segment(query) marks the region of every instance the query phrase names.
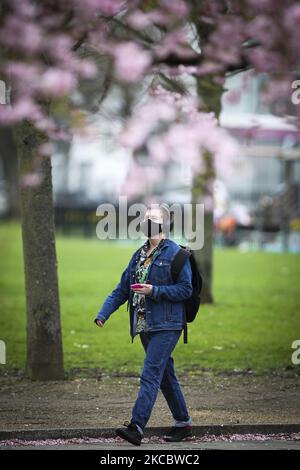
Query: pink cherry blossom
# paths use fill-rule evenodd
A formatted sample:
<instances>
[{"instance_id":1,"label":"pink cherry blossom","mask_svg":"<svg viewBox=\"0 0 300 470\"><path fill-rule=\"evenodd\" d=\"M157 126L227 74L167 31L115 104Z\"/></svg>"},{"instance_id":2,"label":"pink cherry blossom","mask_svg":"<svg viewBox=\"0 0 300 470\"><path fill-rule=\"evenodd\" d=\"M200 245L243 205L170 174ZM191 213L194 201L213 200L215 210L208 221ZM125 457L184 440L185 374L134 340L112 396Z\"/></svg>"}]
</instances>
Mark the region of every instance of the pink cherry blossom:
<instances>
[{"instance_id":1,"label":"pink cherry blossom","mask_svg":"<svg viewBox=\"0 0 300 470\"><path fill-rule=\"evenodd\" d=\"M160 164L164 164L170 159L170 155L168 146L165 140L165 139L157 137L158 136L152 136L154 137L150 137L147 143L147 148L152 161L157 163Z\"/></svg>"},{"instance_id":2,"label":"pink cherry blossom","mask_svg":"<svg viewBox=\"0 0 300 470\"><path fill-rule=\"evenodd\" d=\"M166 8L169 12L174 14L178 16L178 17L182 17L187 16L190 10L189 4L185 1L181 0L176 0L176 3L172 0L161 0L161 4L163 8Z\"/></svg>"},{"instance_id":3,"label":"pink cherry blossom","mask_svg":"<svg viewBox=\"0 0 300 470\"><path fill-rule=\"evenodd\" d=\"M41 47L42 39L42 35L39 27L31 22L25 21L27 20L17 16L9 16L6 20L0 31L0 43L7 47L11 47L13 49L18 49L26 53L31 54L37 52Z\"/></svg>"},{"instance_id":4,"label":"pink cherry blossom","mask_svg":"<svg viewBox=\"0 0 300 470\"><path fill-rule=\"evenodd\" d=\"M152 20L150 15L141 11L142 10L136 10L128 16L127 21L130 26L136 29L142 29L146 28L151 25L152 25Z\"/></svg>"},{"instance_id":5,"label":"pink cherry blossom","mask_svg":"<svg viewBox=\"0 0 300 470\"><path fill-rule=\"evenodd\" d=\"M223 96L225 102L231 104L235 104L239 102L241 97L241 90L232 89L232 90L227 91Z\"/></svg>"},{"instance_id":6,"label":"pink cherry blossom","mask_svg":"<svg viewBox=\"0 0 300 470\"><path fill-rule=\"evenodd\" d=\"M271 18L265 15L260 15L248 23L246 30L250 37L254 38L261 43L269 47L276 45L280 38L281 32Z\"/></svg>"},{"instance_id":7,"label":"pink cherry blossom","mask_svg":"<svg viewBox=\"0 0 300 470\"><path fill-rule=\"evenodd\" d=\"M27 173L20 177L20 183L21 187L34 187L39 186L43 178L41 174L32 172L33 173Z\"/></svg>"},{"instance_id":8,"label":"pink cherry blossom","mask_svg":"<svg viewBox=\"0 0 300 470\"><path fill-rule=\"evenodd\" d=\"M281 1L282 0L247 0L247 3L254 8L259 11L271 11L277 7Z\"/></svg>"},{"instance_id":9,"label":"pink cherry blossom","mask_svg":"<svg viewBox=\"0 0 300 470\"><path fill-rule=\"evenodd\" d=\"M29 119L30 120L35 121L41 118L42 114L38 106L31 100L27 97L26 97L16 102L12 105L4 105L0 106L0 123L14 124L21 121L25 119Z\"/></svg>"},{"instance_id":10,"label":"pink cherry blossom","mask_svg":"<svg viewBox=\"0 0 300 470\"><path fill-rule=\"evenodd\" d=\"M53 97L60 97L68 94L76 88L77 82L76 78L68 71L62 69L54 68L48 68L42 76L40 81L39 88L42 94Z\"/></svg>"},{"instance_id":11,"label":"pink cherry blossom","mask_svg":"<svg viewBox=\"0 0 300 470\"><path fill-rule=\"evenodd\" d=\"M284 24L286 27L288 31L299 30L300 26L300 6L299 2L297 2L287 8L284 14Z\"/></svg>"},{"instance_id":12,"label":"pink cherry blossom","mask_svg":"<svg viewBox=\"0 0 300 470\"><path fill-rule=\"evenodd\" d=\"M89 13L100 12L107 15L115 15L120 11L122 4L123 3L119 0L75 0L75 2L80 10L88 10Z\"/></svg>"},{"instance_id":13,"label":"pink cherry blossom","mask_svg":"<svg viewBox=\"0 0 300 470\"><path fill-rule=\"evenodd\" d=\"M132 42L123 42L125 43L116 44L112 52L115 62L115 73L118 79L124 82L136 82L142 78L151 63L151 57L150 53L143 49L138 45Z\"/></svg>"},{"instance_id":14,"label":"pink cherry blossom","mask_svg":"<svg viewBox=\"0 0 300 470\"><path fill-rule=\"evenodd\" d=\"M214 82L222 85L227 68L238 67L245 56L249 66L257 72L270 73L269 86L265 88L269 100L276 94L272 89L272 82L283 100L291 98L288 87L278 84L278 72L284 75L286 81L293 79L292 74L299 62L300 20L299 2L292 0L285 2L278 0L247 0L240 2L233 0L229 10L224 11L224 2L211 0L195 10L187 0L163 0L145 10L141 8L141 2L124 2L120 0L69 0L63 4L57 0L49 2L33 2L29 0L2 0L0 42L2 53L0 68L1 79L10 82L13 92L10 97L12 105L0 113L2 121L12 122L29 116L36 126L44 126L51 135L67 135L70 131L60 129L53 119L44 116L40 103L46 97L55 100L71 96L83 79L95 77L98 71L102 73L95 57L98 53L105 55L112 67L111 84L124 88L138 85L153 74L157 77L162 72L171 77L191 75L213 75ZM135 109L133 121L124 131L123 137L129 146L137 148L146 142L151 156L162 161L170 154L170 138L168 134L175 121L172 116L162 116L167 103L179 119L190 123L189 157L192 162L197 140L194 136L200 127L188 114L196 115L194 106L174 107L176 94L165 96L161 107L162 91L157 99L141 108L139 115ZM201 54L193 26L198 21L211 26L206 37L200 39ZM158 126L166 130L167 139L154 140ZM244 42L254 39L259 42L258 46L244 49ZM81 47L94 52L88 58L81 54ZM300 116L299 106L294 112Z\"/></svg>"},{"instance_id":15,"label":"pink cherry blossom","mask_svg":"<svg viewBox=\"0 0 300 470\"><path fill-rule=\"evenodd\" d=\"M180 165L190 167L193 173L201 173L207 168L203 156L205 151L215 156L216 168L228 176L233 161L237 151L237 146L234 140L229 136L225 130L220 128L213 113L202 113L198 111L198 100L193 96L183 97L176 93L171 93L158 87L151 90L148 101L144 105L137 108L127 123L125 139L123 134L119 142L134 150L140 147L148 150L149 159L154 165L159 164L161 182L164 174L162 170L171 160ZM124 191L129 190L132 195L132 187L137 186L140 192L140 181L136 182L138 171L135 166L133 171L129 171ZM153 184L158 182L159 178L149 180L144 170L143 180ZM157 123L157 122L162 116L165 129L163 133ZM208 199L205 204L210 207ZM168 108L163 109L166 103Z\"/></svg>"},{"instance_id":16,"label":"pink cherry blossom","mask_svg":"<svg viewBox=\"0 0 300 470\"><path fill-rule=\"evenodd\" d=\"M193 57L196 55L195 51L193 50L188 42L187 35L187 31L183 28L167 33L158 46L155 47L155 52L158 57L163 58L173 53L180 57L186 57L184 58Z\"/></svg>"}]
</instances>

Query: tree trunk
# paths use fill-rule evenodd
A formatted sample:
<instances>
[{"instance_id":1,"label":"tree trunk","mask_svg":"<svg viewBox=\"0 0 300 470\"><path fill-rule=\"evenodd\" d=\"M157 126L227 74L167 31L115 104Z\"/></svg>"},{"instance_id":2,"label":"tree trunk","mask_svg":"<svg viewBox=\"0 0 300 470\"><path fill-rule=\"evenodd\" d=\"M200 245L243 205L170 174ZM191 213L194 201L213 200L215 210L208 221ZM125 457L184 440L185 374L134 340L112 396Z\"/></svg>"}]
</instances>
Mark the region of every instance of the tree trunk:
<instances>
[{"instance_id":1,"label":"tree trunk","mask_svg":"<svg viewBox=\"0 0 300 470\"><path fill-rule=\"evenodd\" d=\"M18 163L17 152L13 135L12 129L8 127L0 127L0 157L3 163L4 178L7 183L8 189L8 212L7 216L11 218L20 218L20 201L19 192L18 169Z\"/></svg>"},{"instance_id":2,"label":"tree trunk","mask_svg":"<svg viewBox=\"0 0 300 470\"><path fill-rule=\"evenodd\" d=\"M213 303L212 283L213 277L213 238L214 234L213 219L213 183L215 175L212 156L207 153L203 157L206 163L206 170L203 174L195 176L193 181L192 196L192 204L200 203L204 203L204 245L202 249L195 251L195 257L198 265L203 275L203 286L201 294L201 299L202 303ZM203 104L202 109L207 112L214 112L218 118L221 108L221 98L223 90L222 86L214 83L212 76L206 76L197 78L197 93Z\"/></svg>"},{"instance_id":3,"label":"tree trunk","mask_svg":"<svg viewBox=\"0 0 300 470\"><path fill-rule=\"evenodd\" d=\"M52 184L51 173L51 159L47 157L39 157L37 148L43 142L43 138L28 122L19 125L16 131L16 138L19 160L20 177L33 171L38 162L43 181L37 186L21 185L20 193L21 203L22 231L24 261L27 314L27 346L26 375L33 380L55 380L64 378L62 341L60 315L57 270Z\"/></svg>"}]
</instances>

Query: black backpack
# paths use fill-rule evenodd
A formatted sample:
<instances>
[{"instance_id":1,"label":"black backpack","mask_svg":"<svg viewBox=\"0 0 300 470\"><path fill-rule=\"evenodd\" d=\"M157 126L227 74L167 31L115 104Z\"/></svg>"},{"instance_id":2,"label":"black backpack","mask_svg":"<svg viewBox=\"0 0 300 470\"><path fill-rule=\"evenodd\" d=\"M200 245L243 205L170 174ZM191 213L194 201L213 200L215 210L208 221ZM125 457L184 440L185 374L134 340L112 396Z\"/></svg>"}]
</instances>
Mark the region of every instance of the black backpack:
<instances>
[{"instance_id":1,"label":"black backpack","mask_svg":"<svg viewBox=\"0 0 300 470\"><path fill-rule=\"evenodd\" d=\"M183 246L179 245L181 248L176 254L171 266L171 271L172 277L174 282L176 282L182 268L188 257L191 265L192 273L192 285L193 289L191 297L184 301L185 312L184 335L184 343L187 343L187 323L194 321L200 307L201 300L200 295L202 287L202 276L198 268L194 254L192 250L188 247Z\"/></svg>"}]
</instances>

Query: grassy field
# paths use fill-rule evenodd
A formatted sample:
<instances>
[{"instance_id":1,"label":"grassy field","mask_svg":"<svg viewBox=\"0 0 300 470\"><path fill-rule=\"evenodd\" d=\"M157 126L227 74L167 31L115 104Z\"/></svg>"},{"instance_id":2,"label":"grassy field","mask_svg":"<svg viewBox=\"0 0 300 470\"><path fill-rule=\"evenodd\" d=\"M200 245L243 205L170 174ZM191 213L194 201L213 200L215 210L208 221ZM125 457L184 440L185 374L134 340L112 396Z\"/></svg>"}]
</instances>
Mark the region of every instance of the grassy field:
<instances>
[{"instance_id":1,"label":"grassy field","mask_svg":"<svg viewBox=\"0 0 300 470\"><path fill-rule=\"evenodd\" d=\"M184 346L182 337L174 353L177 369L199 371L206 368L216 371L226 371L251 369L258 373L289 366L298 371L300 367L291 365L291 343L296 339L300 339L300 302L299 287L300 255L244 252L233 249L214 249L214 275L213 286L215 304L202 306L196 321L189 326L189 343ZM144 354L138 336L132 345L129 333L129 322L126 304L111 316L103 329L96 328L93 321L105 298L115 286L135 247L88 239L58 237L57 242L61 311L65 368L98 368L108 371L139 372ZM0 282L0 338L6 342L7 352L7 365L2 367L24 367L25 357L25 307L22 251L20 229L16 224L1 224L0 229L1 259Z\"/></svg>"}]
</instances>

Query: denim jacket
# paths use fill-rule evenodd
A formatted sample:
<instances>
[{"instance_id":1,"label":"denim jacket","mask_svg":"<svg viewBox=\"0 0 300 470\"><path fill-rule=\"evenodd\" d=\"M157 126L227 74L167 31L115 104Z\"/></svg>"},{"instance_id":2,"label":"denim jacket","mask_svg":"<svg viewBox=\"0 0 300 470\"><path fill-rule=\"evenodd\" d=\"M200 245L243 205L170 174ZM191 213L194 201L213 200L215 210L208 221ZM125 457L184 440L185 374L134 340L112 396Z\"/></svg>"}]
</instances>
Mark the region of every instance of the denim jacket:
<instances>
[{"instance_id":1,"label":"denim jacket","mask_svg":"<svg viewBox=\"0 0 300 470\"><path fill-rule=\"evenodd\" d=\"M189 260L187 259L177 279L176 283L174 283L171 275L171 263L180 248L178 244L171 239L166 238L157 258L151 264L148 275L147 282L154 286L150 295L145 296L146 314L146 326L145 331L170 330L179 330L183 328L184 324L184 306L183 301L191 296L192 292L192 273ZM99 320L106 321L112 313L116 311L119 307L127 301L129 310L130 322L130 334L133 342L135 327L135 323L134 312L132 303L133 295L130 285L136 282L135 277L135 271L141 246L133 255L128 265L122 274L120 281L116 287L106 299L103 304L95 320Z\"/></svg>"}]
</instances>

